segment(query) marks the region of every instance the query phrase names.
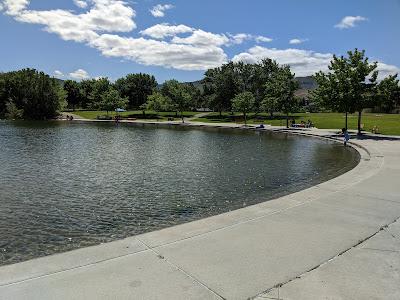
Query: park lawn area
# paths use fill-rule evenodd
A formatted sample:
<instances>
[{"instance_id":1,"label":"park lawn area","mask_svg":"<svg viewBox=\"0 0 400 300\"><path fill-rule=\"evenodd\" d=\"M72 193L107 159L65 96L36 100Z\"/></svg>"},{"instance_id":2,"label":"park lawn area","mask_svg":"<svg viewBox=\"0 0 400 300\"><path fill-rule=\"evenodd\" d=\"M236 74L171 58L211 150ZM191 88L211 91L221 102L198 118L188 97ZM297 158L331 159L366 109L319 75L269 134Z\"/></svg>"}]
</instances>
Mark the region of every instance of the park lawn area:
<instances>
[{"instance_id":1,"label":"park lawn area","mask_svg":"<svg viewBox=\"0 0 400 300\"><path fill-rule=\"evenodd\" d=\"M123 117L128 117L130 116L137 119L160 120L160 121L165 120L169 117L176 117L176 112L164 112L146 111L144 118L143 111L139 110L136 111L129 111L118 113ZM65 113L72 113L86 119L96 119L100 115L107 115L107 111L89 111L77 110L73 112L69 111ZM195 115L195 112L183 112L184 117L191 117ZM114 116L117 114L114 112L109 112L108 115L110 116ZM177 118L181 118L179 112Z\"/></svg>"},{"instance_id":2,"label":"park lawn area","mask_svg":"<svg viewBox=\"0 0 400 300\"><path fill-rule=\"evenodd\" d=\"M371 131L374 126L378 126L380 133L388 135L400 135L400 114L362 113L362 122L364 131ZM317 128L324 129L342 129L345 125L345 115L341 113L295 113L290 115L290 119L294 118L297 124L302 121L307 122L307 120L311 120ZM233 115L230 113L223 113L221 119L218 113L211 113L204 117L196 119L193 121L214 123L231 122L244 123L244 119L240 113L236 113ZM275 126L286 126L286 117L278 114L275 115L274 119L270 119L269 116L264 113L258 114L256 119L253 112L248 117L248 124L267 124ZM357 130L357 126L358 114L352 114L348 116L348 123L349 129Z\"/></svg>"}]
</instances>

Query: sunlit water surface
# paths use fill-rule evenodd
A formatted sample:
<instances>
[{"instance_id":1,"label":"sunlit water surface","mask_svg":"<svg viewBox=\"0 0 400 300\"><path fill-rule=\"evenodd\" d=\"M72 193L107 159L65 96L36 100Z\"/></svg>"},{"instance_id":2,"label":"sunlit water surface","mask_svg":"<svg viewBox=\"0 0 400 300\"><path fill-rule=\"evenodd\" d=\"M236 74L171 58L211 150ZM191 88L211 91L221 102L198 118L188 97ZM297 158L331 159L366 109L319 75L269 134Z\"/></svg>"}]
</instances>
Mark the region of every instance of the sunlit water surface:
<instances>
[{"instance_id":1,"label":"sunlit water surface","mask_svg":"<svg viewBox=\"0 0 400 300\"><path fill-rule=\"evenodd\" d=\"M302 189L334 177L354 167L359 159L358 152L348 147L318 139L279 134L216 129L158 128L151 126L117 126L113 124L88 124L53 122L0 122L0 265L14 263L37 257L110 241L218 214L260 202Z\"/></svg>"}]
</instances>

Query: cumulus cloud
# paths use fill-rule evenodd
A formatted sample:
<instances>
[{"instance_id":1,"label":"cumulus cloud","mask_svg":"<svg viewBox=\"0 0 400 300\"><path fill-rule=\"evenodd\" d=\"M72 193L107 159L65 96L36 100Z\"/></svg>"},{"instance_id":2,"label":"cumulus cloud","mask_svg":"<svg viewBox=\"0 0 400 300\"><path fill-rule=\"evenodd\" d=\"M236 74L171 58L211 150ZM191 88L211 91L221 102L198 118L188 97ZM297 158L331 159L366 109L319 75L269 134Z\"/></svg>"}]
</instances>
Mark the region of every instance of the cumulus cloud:
<instances>
[{"instance_id":1,"label":"cumulus cloud","mask_svg":"<svg viewBox=\"0 0 400 300\"><path fill-rule=\"evenodd\" d=\"M333 55L329 53L324 54L311 51L296 49L285 49L267 48L259 46L256 46L251 48L246 52L236 55L233 59L233 61L243 61L249 63L255 63L266 57L276 60L278 63L291 66L292 72L296 73L296 76L306 76L311 75L320 70L324 71L328 71L328 66Z\"/></svg>"},{"instance_id":2,"label":"cumulus cloud","mask_svg":"<svg viewBox=\"0 0 400 300\"><path fill-rule=\"evenodd\" d=\"M271 38L263 36L258 36L246 33L239 33L234 35L230 34L229 35L231 44L241 44L246 41L254 41L258 43L267 42L271 42L272 40Z\"/></svg>"},{"instance_id":3,"label":"cumulus cloud","mask_svg":"<svg viewBox=\"0 0 400 300\"><path fill-rule=\"evenodd\" d=\"M69 77L76 80L82 80L90 78L89 74L85 70L81 69L79 69L73 72L69 73Z\"/></svg>"},{"instance_id":4,"label":"cumulus cloud","mask_svg":"<svg viewBox=\"0 0 400 300\"><path fill-rule=\"evenodd\" d=\"M55 70L53 74L55 76L53 77L59 78L63 78L64 76L63 72L59 71L60 70Z\"/></svg>"},{"instance_id":5,"label":"cumulus cloud","mask_svg":"<svg viewBox=\"0 0 400 300\"><path fill-rule=\"evenodd\" d=\"M212 45L202 46L198 46L170 43L162 41L140 38L126 38L115 35L104 34L90 44L101 51L103 55L113 57L123 57L140 63L146 65L152 65L168 67L185 70L205 70L205 69L219 66L227 61L227 56L221 48Z\"/></svg>"},{"instance_id":6,"label":"cumulus cloud","mask_svg":"<svg viewBox=\"0 0 400 300\"><path fill-rule=\"evenodd\" d=\"M155 17L164 17L165 15L165 11L173 8L173 5L169 4L163 4L165 5L159 4L155 6L150 10L150 13Z\"/></svg>"},{"instance_id":7,"label":"cumulus cloud","mask_svg":"<svg viewBox=\"0 0 400 300\"><path fill-rule=\"evenodd\" d=\"M262 36L257 36L254 38L257 43L267 42L271 42L274 40L268 37Z\"/></svg>"},{"instance_id":8,"label":"cumulus cloud","mask_svg":"<svg viewBox=\"0 0 400 300\"><path fill-rule=\"evenodd\" d=\"M247 52L240 53L233 58L233 61L242 61L248 63L255 63L264 58L270 58L275 60L282 65L289 65L296 76L309 76L314 74L319 71L327 72L329 71L328 66L334 55L330 53L320 53L308 50L292 49L285 49L267 48L259 46L251 47ZM400 69L397 67L392 65L388 65L378 61L379 80L389 75L400 73Z\"/></svg>"},{"instance_id":9,"label":"cumulus cloud","mask_svg":"<svg viewBox=\"0 0 400 300\"><path fill-rule=\"evenodd\" d=\"M199 29L200 30L195 30L189 37L183 38L175 36L172 40L173 43L180 44L201 45L217 46L221 46L228 43L229 42L229 38L223 34L216 34L204 31Z\"/></svg>"},{"instance_id":10,"label":"cumulus cloud","mask_svg":"<svg viewBox=\"0 0 400 300\"><path fill-rule=\"evenodd\" d=\"M382 62L378 62L377 70L379 71L378 78L378 80L381 80L389 75L400 74L400 68L396 67L398 66L390 65L386 64Z\"/></svg>"},{"instance_id":11,"label":"cumulus cloud","mask_svg":"<svg viewBox=\"0 0 400 300\"><path fill-rule=\"evenodd\" d=\"M166 23L162 23L164 24L157 24L144 30L140 31L140 33L144 36L148 36L157 39L163 39L167 37L171 37L184 33L190 33L194 31L194 29L185 25L170 25Z\"/></svg>"},{"instance_id":12,"label":"cumulus cloud","mask_svg":"<svg viewBox=\"0 0 400 300\"><path fill-rule=\"evenodd\" d=\"M85 9L83 8L87 8L88 4L87 1L81 0L73 0L75 5L79 7Z\"/></svg>"},{"instance_id":13,"label":"cumulus cloud","mask_svg":"<svg viewBox=\"0 0 400 300\"><path fill-rule=\"evenodd\" d=\"M123 0L90 0L91 7L87 12L79 14L62 9L40 11L27 9L29 2L24 0L3 0L7 14L11 15L20 22L43 25L46 31L57 34L63 39L84 43L98 50L105 56L119 57L147 65L153 65L186 70L204 70L211 67L216 67L227 61L227 57L223 49L219 47L220 43L217 38L223 39L223 35L206 34L198 31L192 39L172 42L154 40L175 36L182 33L190 33L197 30L184 25L172 26L165 24L156 25L141 32L142 35L152 37L153 39L127 37L110 33L121 32L129 32L137 27L134 21L135 11ZM72 72L73 76L86 76L81 72ZM200 38L209 36L211 43L207 43Z\"/></svg>"},{"instance_id":14,"label":"cumulus cloud","mask_svg":"<svg viewBox=\"0 0 400 300\"><path fill-rule=\"evenodd\" d=\"M339 23L334 26L336 28L342 29L346 29L351 28L356 26L356 22L357 23L364 21L367 21L368 19L364 17L360 16L345 16Z\"/></svg>"},{"instance_id":15,"label":"cumulus cloud","mask_svg":"<svg viewBox=\"0 0 400 300\"><path fill-rule=\"evenodd\" d=\"M291 39L289 42L289 44L293 44L293 45L297 44L301 44L309 40L307 39L303 39L293 38L295 39Z\"/></svg>"}]
</instances>

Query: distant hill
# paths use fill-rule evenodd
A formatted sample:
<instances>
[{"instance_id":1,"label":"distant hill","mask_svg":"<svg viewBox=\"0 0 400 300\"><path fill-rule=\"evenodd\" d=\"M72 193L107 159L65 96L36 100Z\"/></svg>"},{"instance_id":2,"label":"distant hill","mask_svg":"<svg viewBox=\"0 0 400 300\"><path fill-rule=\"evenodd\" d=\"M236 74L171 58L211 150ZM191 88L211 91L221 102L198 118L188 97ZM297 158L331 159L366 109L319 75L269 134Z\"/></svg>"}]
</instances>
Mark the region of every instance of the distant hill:
<instances>
[{"instance_id":1,"label":"distant hill","mask_svg":"<svg viewBox=\"0 0 400 300\"><path fill-rule=\"evenodd\" d=\"M299 83L300 87L300 89L295 92L295 94L297 97L304 98L308 98L309 92L309 91L314 89L317 88L317 84L314 78L310 76L306 76L308 77L296 77L296 79Z\"/></svg>"}]
</instances>

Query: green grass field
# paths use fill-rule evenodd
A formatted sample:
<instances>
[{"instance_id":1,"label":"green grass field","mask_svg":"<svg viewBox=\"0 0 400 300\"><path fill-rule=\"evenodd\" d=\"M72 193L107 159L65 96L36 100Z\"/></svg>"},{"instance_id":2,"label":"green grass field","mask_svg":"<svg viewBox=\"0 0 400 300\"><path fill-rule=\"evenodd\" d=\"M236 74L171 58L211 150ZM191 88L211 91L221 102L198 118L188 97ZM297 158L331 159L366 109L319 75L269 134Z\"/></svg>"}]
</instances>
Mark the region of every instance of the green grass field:
<instances>
[{"instance_id":1,"label":"green grass field","mask_svg":"<svg viewBox=\"0 0 400 300\"><path fill-rule=\"evenodd\" d=\"M380 133L388 135L400 135L400 114L388 114L364 113L362 117L363 130L367 131L371 131L374 126L378 126ZM345 119L344 114L338 113L296 113L289 116L291 120L293 117L299 124L302 120L306 122L310 119L318 129L339 129L344 127ZM244 123L243 116L239 113L232 114L230 113L223 113L221 118L218 113L211 113L203 117L194 120L192 121L215 123L233 122L238 123ZM248 115L248 124L269 124L275 126L286 126L286 121L285 116L277 114L271 120L268 115L264 113L259 114L255 117L254 112ZM131 116L137 119L143 119L165 121L169 117L175 117L175 112L161 112L157 113L153 111L146 111L146 117L143 117L143 111L128 111L119 114L125 117ZM99 115L106 115L106 111L74 111L73 113L87 119L95 119ZM349 129L357 130L357 114L353 114L348 116ZM184 117L193 117L197 112L184 112ZM116 112L112 112L108 114L114 116Z\"/></svg>"},{"instance_id":2,"label":"green grass field","mask_svg":"<svg viewBox=\"0 0 400 300\"><path fill-rule=\"evenodd\" d=\"M371 131L374 126L378 126L380 133L388 135L400 135L400 114L387 114L363 113L361 122L365 131ZM296 113L289 116L297 121L295 122L299 124L302 120L306 122L310 119L318 129L339 129L344 127L345 122L345 118L344 114L338 113ZM194 121L215 123L224 122L230 122L245 123L241 114L234 114L233 116L229 113L223 113L222 118L220 118L219 113L212 113L204 117L196 119ZM270 119L266 114L258 114L258 118L254 118L254 114L250 114L248 118L248 124L269 124L275 126L286 126L286 120L284 116L276 115L274 119ZM357 122L358 118L357 114L348 115L348 123L349 129L357 130Z\"/></svg>"},{"instance_id":3,"label":"green grass field","mask_svg":"<svg viewBox=\"0 0 400 300\"><path fill-rule=\"evenodd\" d=\"M176 118L176 112L159 112L159 113L152 111L146 111L144 116L142 111L126 111L118 114L124 117L132 117L137 119L158 120L162 121L166 120L170 117ZM86 119L95 119L99 116L107 115L107 111L80 111L70 111L69 112L79 116ZM186 117L191 117L195 115L195 112L185 112L182 114ZM117 114L114 112L109 112L108 115L110 116L114 116ZM181 118L179 113L177 118Z\"/></svg>"}]
</instances>

